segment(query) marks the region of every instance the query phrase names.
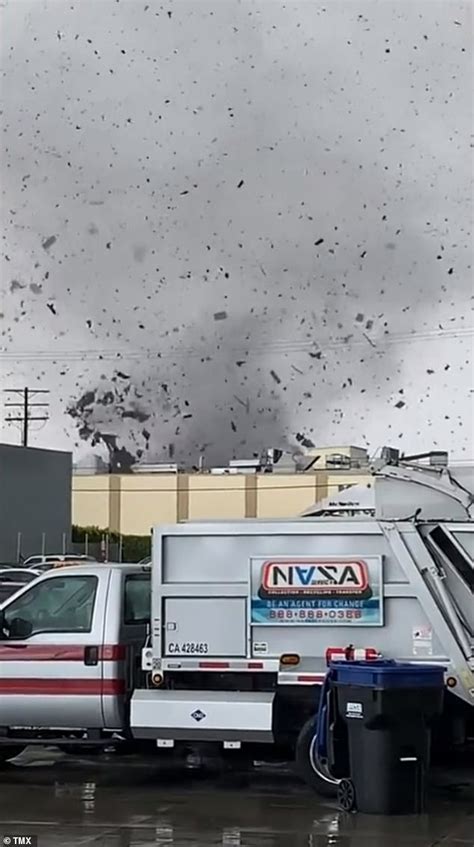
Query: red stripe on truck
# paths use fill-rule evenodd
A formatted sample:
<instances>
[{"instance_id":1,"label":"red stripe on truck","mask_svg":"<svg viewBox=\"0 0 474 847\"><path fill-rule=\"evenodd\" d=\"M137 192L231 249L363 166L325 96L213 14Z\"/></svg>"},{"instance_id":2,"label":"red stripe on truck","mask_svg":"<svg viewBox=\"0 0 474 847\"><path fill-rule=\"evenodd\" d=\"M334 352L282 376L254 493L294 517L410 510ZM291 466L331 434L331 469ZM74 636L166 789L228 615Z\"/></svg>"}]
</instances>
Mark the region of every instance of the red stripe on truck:
<instances>
[{"instance_id":1,"label":"red stripe on truck","mask_svg":"<svg viewBox=\"0 0 474 847\"><path fill-rule=\"evenodd\" d=\"M231 666L229 662L209 661L199 661L198 667L202 668L213 669L227 669Z\"/></svg>"},{"instance_id":2,"label":"red stripe on truck","mask_svg":"<svg viewBox=\"0 0 474 847\"><path fill-rule=\"evenodd\" d=\"M0 661L13 661L17 662L26 661L84 661L84 652L86 645L56 645L52 644L36 645L18 642L14 645L8 646L4 644L0 646ZM102 661L119 661L125 658L125 645L99 645L98 654L98 659Z\"/></svg>"},{"instance_id":3,"label":"red stripe on truck","mask_svg":"<svg viewBox=\"0 0 474 847\"><path fill-rule=\"evenodd\" d=\"M121 695L125 693L125 679L81 679L5 678L0 680L0 694L20 695L61 696Z\"/></svg>"}]
</instances>

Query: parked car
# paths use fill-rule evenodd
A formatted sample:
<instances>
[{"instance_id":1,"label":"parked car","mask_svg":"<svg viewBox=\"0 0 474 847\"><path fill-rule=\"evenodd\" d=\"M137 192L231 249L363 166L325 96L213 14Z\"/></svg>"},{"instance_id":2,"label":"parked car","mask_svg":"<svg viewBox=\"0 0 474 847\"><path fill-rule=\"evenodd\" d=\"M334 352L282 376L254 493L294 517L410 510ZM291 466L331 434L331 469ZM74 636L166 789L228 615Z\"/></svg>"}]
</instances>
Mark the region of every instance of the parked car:
<instances>
[{"instance_id":1,"label":"parked car","mask_svg":"<svg viewBox=\"0 0 474 847\"><path fill-rule=\"evenodd\" d=\"M2 602L37 577L41 575L41 571L36 569L13 567L12 566L0 570L0 603Z\"/></svg>"},{"instance_id":2,"label":"parked car","mask_svg":"<svg viewBox=\"0 0 474 847\"><path fill-rule=\"evenodd\" d=\"M42 572L53 568L84 563L93 563L97 561L94 557L77 554L50 554L48 555L36 555L28 557L23 563L23 567L37 569Z\"/></svg>"}]
</instances>

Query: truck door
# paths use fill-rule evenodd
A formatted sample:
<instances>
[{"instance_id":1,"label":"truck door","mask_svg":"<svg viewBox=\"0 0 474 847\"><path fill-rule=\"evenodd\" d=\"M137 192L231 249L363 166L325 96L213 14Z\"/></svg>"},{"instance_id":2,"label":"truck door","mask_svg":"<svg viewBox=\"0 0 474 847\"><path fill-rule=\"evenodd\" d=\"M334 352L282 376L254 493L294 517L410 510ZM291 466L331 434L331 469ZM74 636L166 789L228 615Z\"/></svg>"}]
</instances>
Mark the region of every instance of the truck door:
<instances>
[{"instance_id":1,"label":"truck door","mask_svg":"<svg viewBox=\"0 0 474 847\"><path fill-rule=\"evenodd\" d=\"M105 641L116 640L111 633L117 633L118 644L114 651L116 656L104 657L112 659L113 676L121 680L121 689L113 696L104 689L103 704L104 726L109 729L128 725L129 704L132 692L144 682L141 667L141 652L145 642L150 622L151 592L151 580L149 571L136 573L117 573L116 577L122 579L121 593L122 599L121 606L108 602L105 621L105 632L111 634L105 636ZM103 674L110 674L110 662L104 661L103 666Z\"/></svg>"},{"instance_id":2,"label":"truck door","mask_svg":"<svg viewBox=\"0 0 474 847\"><path fill-rule=\"evenodd\" d=\"M102 726L102 694L103 688L101 655L103 623L109 571L100 574L69 572L65 569L46 576L25 589L2 606L3 622L0 637L0 727L98 728Z\"/></svg>"}]
</instances>

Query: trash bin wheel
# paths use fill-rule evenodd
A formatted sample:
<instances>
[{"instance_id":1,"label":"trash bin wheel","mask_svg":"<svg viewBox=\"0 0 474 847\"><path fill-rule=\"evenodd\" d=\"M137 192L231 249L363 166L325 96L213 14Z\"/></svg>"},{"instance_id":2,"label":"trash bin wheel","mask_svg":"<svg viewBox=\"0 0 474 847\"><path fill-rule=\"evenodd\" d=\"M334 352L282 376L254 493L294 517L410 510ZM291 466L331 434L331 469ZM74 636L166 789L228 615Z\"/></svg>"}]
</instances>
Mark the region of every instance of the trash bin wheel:
<instances>
[{"instance_id":1,"label":"trash bin wheel","mask_svg":"<svg viewBox=\"0 0 474 847\"><path fill-rule=\"evenodd\" d=\"M295 770L299 777L311 788L319 795L328 798L335 798L337 794L337 781L332 779L329 775L325 777L322 770L320 774L316 769L314 760L315 740L315 722L314 718L309 718L303 726L299 734L296 745L295 754Z\"/></svg>"},{"instance_id":2,"label":"trash bin wheel","mask_svg":"<svg viewBox=\"0 0 474 847\"><path fill-rule=\"evenodd\" d=\"M349 812L355 810L356 806L355 788L351 779L342 779L339 784L337 790L337 796L339 805L344 811Z\"/></svg>"}]
</instances>

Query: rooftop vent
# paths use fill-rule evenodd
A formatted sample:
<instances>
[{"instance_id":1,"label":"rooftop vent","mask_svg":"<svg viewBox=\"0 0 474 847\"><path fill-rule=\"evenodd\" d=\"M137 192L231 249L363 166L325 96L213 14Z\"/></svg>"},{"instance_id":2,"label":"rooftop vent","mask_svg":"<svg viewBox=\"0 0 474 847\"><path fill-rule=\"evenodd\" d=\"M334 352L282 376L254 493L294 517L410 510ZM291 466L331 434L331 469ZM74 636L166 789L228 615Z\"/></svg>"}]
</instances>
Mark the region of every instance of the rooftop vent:
<instances>
[{"instance_id":1,"label":"rooftop vent","mask_svg":"<svg viewBox=\"0 0 474 847\"><path fill-rule=\"evenodd\" d=\"M176 463L158 463L154 464L136 464L132 466L132 469L135 474L156 473L169 474L178 473L180 469Z\"/></svg>"},{"instance_id":2,"label":"rooftop vent","mask_svg":"<svg viewBox=\"0 0 474 847\"><path fill-rule=\"evenodd\" d=\"M326 468L338 469L345 468L351 468L351 458L350 456L338 453L334 453L327 456L325 462Z\"/></svg>"}]
</instances>

